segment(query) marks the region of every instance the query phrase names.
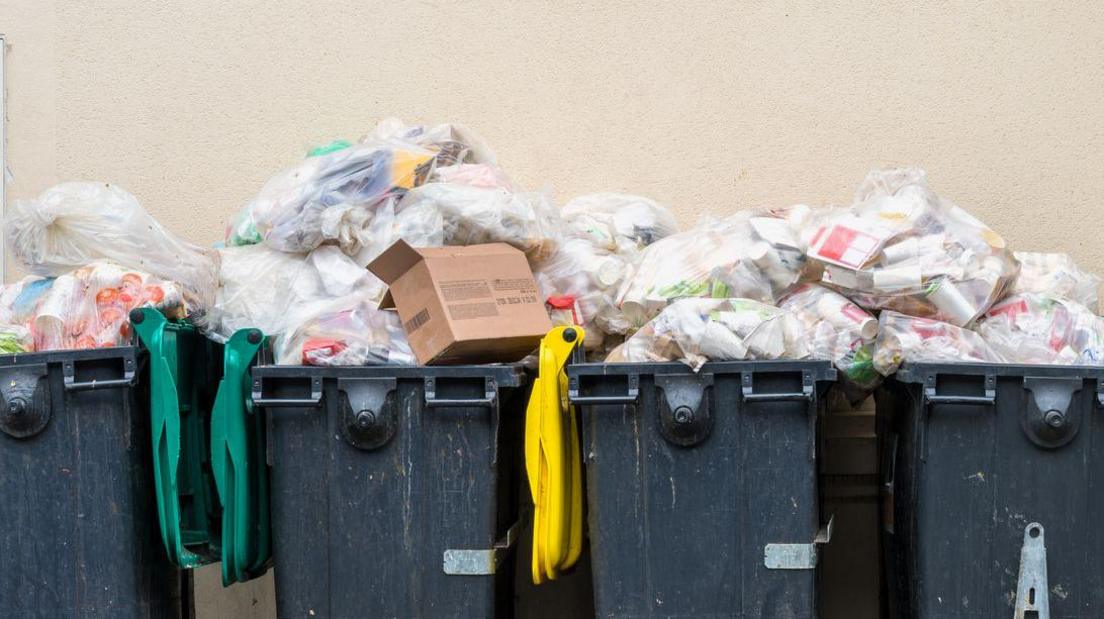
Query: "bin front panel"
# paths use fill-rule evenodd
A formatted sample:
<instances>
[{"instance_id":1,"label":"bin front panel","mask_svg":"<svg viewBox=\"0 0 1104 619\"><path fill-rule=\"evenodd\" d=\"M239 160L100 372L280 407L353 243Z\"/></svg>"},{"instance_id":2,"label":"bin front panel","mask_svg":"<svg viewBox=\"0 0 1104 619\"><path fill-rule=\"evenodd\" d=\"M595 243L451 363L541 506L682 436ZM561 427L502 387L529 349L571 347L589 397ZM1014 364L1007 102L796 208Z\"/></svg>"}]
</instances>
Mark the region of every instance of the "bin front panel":
<instances>
[{"instance_id":1,"label":"bin front panel","mask_svg":"<svg viewBox=\"0 0 1104 619\"><path fill-rule=\"evenodd\" d=\"M756 373L754 366L705 367L697 378L681 365L642 365L635 369L640 394L634 404L586 404L581 406L587 477L588 514L597 614L603 617L721 616L726 617L815 617L815 570L768 570L764 552L768 544L811 544L819 529L816 468L814 458L815 399L769 399L745 401L745 389L791 395L802 392L802 372ZM626 381L619 377L599 374L582 378L577 396L600 398L625 394ZM683 424L695 425L706 415L712 419L689 433L678 434L679 406L689 406L691 418L682 415ZM701 403L693 387L696 379L701 385ZM751 385L745 385L744 376L753 377Z\"/></svg>"},{"instance_id":2,"label":"bin front panel","mask_svg":"<svg viewBox=\"0 0 1104 619\"><path fill-rule=\"evenodd\" d=\"M91 388L92 383L111 385L135 373L137 360L134 348L95 351L76 351L8 356L0 366L0 378L9 386L11 372L37 364L43 369L41 390L35 393L48 408L49 419L39 433L19 439L0 432L0 522L4 522L6 534L0 537L0 617L179 617L179 574L169 563L159 540L150 461L150 437L147 417L136 404L135 387ZM8 409L10 393L5 393L4 409Z\"/></svg>"},{"instance_id":3,"label":"bin front panel","mask_svg":"<svg viewBox=\"0 0 1104 619\"><path fill-rule=\"evenodd\" d=\"M1074 368L978 367L913 366L900 380L889 383L879 405L887 419L883 440L888 447L891 526L885 526L893 603L899 613L921 617L972 617L1009 616L1015 611L1025 531L1030 523L1043 525L1050 616L1083 618L1104 616L1104 573L1097 558L1104 553L1104 538L1098 524L1104 516L1101 458L1104 454L1104 429L1097 385L1104 372ZM956 396L986 397L986 376L991 403L953 400ZM1043 426L1048 412L1062 414L1055 418L1056 433ZM1050 398L1036 399L1036 393L1050 390Z\"/></svg>"},{"instance_id":4,"label":"bin front panel","mask_svg":"<svg viewBox=\"0 0 1104 619\"><path fill-rule=\"evenodd\" d=\"M427 407L425 378L388 376L385 369L345 368L326 371L319 407L269 407L272 506L278 610L281 616L379 617L484 617L510 603L508 582L513 572L508 563L500 566L497 575L459 576L444 573L444 551L491 549L516 518L517 494L503 489L503 467L517 467L520 448L517 420L507 422L492 406ZM363 406L379 418L392 417L395 426L381 435L349 430ZM298 382L263 379L274 385L273 398L301 399ZM462 393L463 398L483 399L482 382L477 393ZM437 397L446 397L448 388L438 388Z\"/></svg>"}]
</instances>

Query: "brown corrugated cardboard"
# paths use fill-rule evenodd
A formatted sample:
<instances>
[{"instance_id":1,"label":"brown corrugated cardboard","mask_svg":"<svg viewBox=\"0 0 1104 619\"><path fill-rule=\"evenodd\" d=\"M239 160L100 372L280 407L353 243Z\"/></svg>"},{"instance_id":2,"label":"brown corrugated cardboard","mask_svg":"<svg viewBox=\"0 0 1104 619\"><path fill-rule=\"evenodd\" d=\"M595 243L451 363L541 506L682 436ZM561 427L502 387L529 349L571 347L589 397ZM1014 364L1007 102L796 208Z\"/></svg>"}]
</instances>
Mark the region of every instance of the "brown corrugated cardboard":
<instances>
[{"instance_id":1,"label":"brown corrugated cardboard","mask_svg":"<svg viewBox=\"0 0 1104 619\"><path fill-rule=\"evenodd\" d=\"M416 358L424 364L504 362L521 360L534 350L551 325L526 258L521 251L502 243L438 248L415 248L400 239L369 265L368 269L390 286L380 308L396 308Z\"/></svg>"}]
</instances>

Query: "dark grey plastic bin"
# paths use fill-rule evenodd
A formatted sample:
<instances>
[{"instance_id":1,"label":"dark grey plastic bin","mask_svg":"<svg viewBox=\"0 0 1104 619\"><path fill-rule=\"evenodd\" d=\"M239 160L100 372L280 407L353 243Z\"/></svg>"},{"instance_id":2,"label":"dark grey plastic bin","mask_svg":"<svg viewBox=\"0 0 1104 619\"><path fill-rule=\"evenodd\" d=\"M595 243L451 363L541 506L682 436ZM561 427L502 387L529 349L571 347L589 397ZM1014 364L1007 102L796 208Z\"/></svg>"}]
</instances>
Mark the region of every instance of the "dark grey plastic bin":
<instances>
[{"instance_id":1,"label":"dark grey plastic bin","mask_svg":"<svg viewBox=\"0 0 1104 619\"><path fill-rule=\"evenodd\" d=\"M1077 618L1104 617L1104 528L1104 368L967 364L910 364L886 383L877 396L883 477L883 543L891 616L925 618L1012 617L1019 602L1025 617L1049 617Z\"/></svg>"},{"instance_id":2,"label":"dark grey plastic bin","mask_svg":"<svg viewBox=\"0 0 1104 619\"><path fill-rule=\"evenodd\" d=\"M134 346L107 349L6 355L0 358L0 517L5 532L0 538L0 616L44 619L98 617L143 618L176 618L182 616L181 576L169 563L159 539L151 465L149 415L137 397L139 356Z\"/></svg>"},{"instance_id":3,"label":"dark grey plastic bin","mask_svg":"<svg viewBox=\"0 0 1104 619\"><path fill-rule=\"evenodd\" d=\"M413 366L339 367L263 366L252 369L254 400L267 414L277 606L279 617L509 617L512 612L521 484L526 376L518 365L437 367Z\"/></svg>"},{"instance_id":4,"label":"dark grey plastic bin","mask_svg":"<svg viewBox=\"0 0 1104 619\"><path fill-rule=\"evenodd\" d=\"M837 376L829 362L711 362L695 373L683 364L569 364L569 399L580 407L586 475L590 546L597 616L604 617L816 617L817 546L829 539L821 518L817 488L816 430L822 398Z\"/></svg>"}]
</instances>

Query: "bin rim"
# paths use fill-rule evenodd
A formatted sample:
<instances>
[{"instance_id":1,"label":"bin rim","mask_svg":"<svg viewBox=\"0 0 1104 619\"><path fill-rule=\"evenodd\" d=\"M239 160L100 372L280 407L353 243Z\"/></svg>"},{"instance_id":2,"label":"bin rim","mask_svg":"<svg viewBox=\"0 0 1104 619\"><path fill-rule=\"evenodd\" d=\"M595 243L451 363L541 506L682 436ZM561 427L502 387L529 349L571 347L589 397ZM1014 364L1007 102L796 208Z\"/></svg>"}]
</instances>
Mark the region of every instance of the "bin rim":
<instances>
[{"instance_id":1,"label":"bin rim","mask_svg":"<svg viewBox=\"0 0 1104 619\"><path fill-rule=\"evenodd\" d=\"M138 356L139 346L135 345L108 347L92 349L65 349L37 352L31 352L0 355L0 367L6 367L30 364L57 363L76 361L98 360L116 358L132 358Z\"/></svg>"},{"instance_id":2,"label":"bin rim","mask_svg":"<svg viewBox=\"0 0 1104 619\"><path fill-rule=\"evenodd\" d=\"M322 366L288 365L258 365L253 367L252 375L259 378L292 378L299 377L344 378L355 377L372 378L422 379L427 378L490 378L495 380L498 386L510 388L524 386L529 380L523 364L519 363L509 364L437 366L411 365Z\"/></svg>"},{"instance_id":3,"label":"bin rim","mask_svg":"<svg viewBox=\"0 0 1104 619\"><path fill-rule=\"evenodd\" d=\"M682 362L621 362L611 363L595 362L569 363L566 368L568 376L617 375L684 374L727 374L811 371L815 373L814 380L821 381L833 381L837 379L838 373L832 362L827 360L748 360L746 361L726 361L706 362L697 372Z\"/></svg>"},{"instance_id":4,"label":"bin rim","mask_svg":"<svg viewBox=\"0 0 1104 619\"><path fill-rule=\"evenodd\" d=\"M1075 365L1011 364L971 362L956 363L946 362L916 362L905 364L890 378L903 383L924 383L930 376L945 374L972 376L993 376L1002 377L1007 376L1058 377L1081 376L1088 379L1104 380L1104 367Z\"/></svg>"}]
</instances>

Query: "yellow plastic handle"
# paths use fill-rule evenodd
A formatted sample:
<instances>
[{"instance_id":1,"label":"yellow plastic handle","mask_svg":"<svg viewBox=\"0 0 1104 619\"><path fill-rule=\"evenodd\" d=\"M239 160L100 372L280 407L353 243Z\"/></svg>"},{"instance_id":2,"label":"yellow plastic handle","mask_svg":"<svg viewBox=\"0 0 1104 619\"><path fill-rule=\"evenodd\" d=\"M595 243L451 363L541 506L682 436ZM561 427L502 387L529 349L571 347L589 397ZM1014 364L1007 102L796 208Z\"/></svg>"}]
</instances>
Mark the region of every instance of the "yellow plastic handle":
<instances>
[{"instance_id":1,"label":"yellow plastic handle","mask_svg":"<svg viewBox=\"0 0 1104 619\"><path fill-rule=\"evenodd\" d=\"M532 574L535 585L553 580L576 563L581 555L583 540L583 499L581 450L575 413L567 398L567 379L565 367L576 347L582 344L585 334L579 327L556 327L545 336L540 345L538 373L527 408L525 434L525 464L534 506L534 528Z\"/></svg>"}]
</instances>

